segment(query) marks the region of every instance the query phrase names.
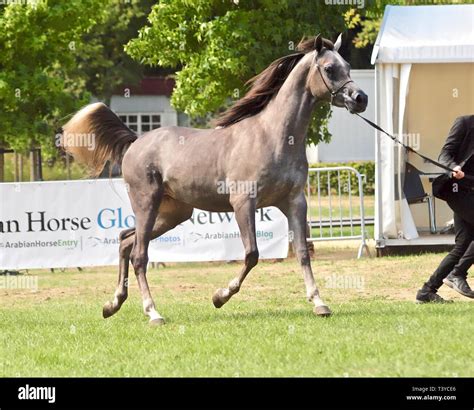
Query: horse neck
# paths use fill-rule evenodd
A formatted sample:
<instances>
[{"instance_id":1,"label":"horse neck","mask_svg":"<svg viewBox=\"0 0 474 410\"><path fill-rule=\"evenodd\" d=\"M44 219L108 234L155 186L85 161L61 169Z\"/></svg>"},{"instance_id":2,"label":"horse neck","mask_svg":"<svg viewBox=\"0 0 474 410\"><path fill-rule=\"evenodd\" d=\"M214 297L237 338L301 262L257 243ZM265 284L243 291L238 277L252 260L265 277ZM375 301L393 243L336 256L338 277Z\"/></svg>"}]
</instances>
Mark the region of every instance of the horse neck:
<instances>
[{"instance_id":1,"label":"horse neck","mask_svg":"<svg viewBox=\"0 0 474 410\"><path fill-rule=\"evenodd\" d=\"M301 60L292 71L276 95L270 102L264 111L262 112L261 119L268 131L268 138L275 140L276 147L286 151L296 151L291 148L300 147L305 148L306 142L306 136L312 113L316 100L307 87L306 83L313 56L311 52L305 56Z\"/></svg>"}]
</instances>

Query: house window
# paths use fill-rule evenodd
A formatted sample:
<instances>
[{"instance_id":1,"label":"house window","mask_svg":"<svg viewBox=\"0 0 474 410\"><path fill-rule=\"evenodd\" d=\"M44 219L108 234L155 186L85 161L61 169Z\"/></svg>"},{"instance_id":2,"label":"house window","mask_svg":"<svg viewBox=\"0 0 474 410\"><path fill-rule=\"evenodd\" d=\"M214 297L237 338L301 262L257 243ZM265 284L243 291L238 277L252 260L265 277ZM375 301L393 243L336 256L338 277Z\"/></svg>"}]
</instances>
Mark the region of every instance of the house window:
<instances>
[{"instance_id":1,"label":"house window","mask_svg":"<svg viewBox=\"0 0 474 410\"><path fill-rule=\"evenodd\" d=\"M157 114L141 114L118 114L119 118L131 129L139 134L144 133L161 126L161 116Z\"/></svg>"},{"instance_id":2,"label":"house window","mask_svg":"<svg viewBox=\"0 0 474 410\"><path fill-rule=\"evenodd\" d=\"M142 132L146 132L156 128L159 128L161 125L161 119L160 115L141 115L141 130Z\"/></svg>"}]
</instances>

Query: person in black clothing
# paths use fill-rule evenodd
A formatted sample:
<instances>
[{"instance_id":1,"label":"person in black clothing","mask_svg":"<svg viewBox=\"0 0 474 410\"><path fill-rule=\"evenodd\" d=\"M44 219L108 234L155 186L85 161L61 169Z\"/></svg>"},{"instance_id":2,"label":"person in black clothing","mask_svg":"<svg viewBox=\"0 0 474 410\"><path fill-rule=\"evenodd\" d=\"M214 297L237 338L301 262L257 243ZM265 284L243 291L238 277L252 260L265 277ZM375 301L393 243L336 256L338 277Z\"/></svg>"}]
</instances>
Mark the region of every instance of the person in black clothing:
<instances>
[{"instance_id":1,"label":"person in black clothing","mask_svg":"<svg viewBox=\"0 0 474 410\"><path fill-rule=\"evenodd\" d=\"M465 178L465 175L474 175L474 115L460 116L455 120L439 157L439 162L454 170L452 177L456 180L457 184L453 185L454 189L448 194L447 203L454 212L455 246L449 254L444 258L439 266L429 279L417 293L416 298L418 303L436 302L440 303L447 302L436 293L443 283L465 296L474 299L474 294L466 280L468 271L474 262L474 180Z\"/></svg>"}]
</instances>

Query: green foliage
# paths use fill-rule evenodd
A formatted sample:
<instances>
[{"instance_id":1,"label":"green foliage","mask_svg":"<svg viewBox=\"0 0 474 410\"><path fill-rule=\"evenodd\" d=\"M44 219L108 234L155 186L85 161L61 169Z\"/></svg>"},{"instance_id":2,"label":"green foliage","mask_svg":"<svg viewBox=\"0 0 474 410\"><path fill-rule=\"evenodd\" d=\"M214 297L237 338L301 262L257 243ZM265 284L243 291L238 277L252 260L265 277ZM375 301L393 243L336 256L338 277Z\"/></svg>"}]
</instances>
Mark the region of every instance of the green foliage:
<instances>
[{"instance_id":1,"label":"green foliage","mask_svg":"<svg viewBox=\"0 0 474 410\"><path fill-rule=\"evenodd\" d=\"M139 35L126 46L127 53L140 62L151 66L178 67L176 75L176 87L172 96L173 106L193 117L215 114L245 94L244 82L261 71L279 56L295 52L296 45L302 37L322 33L325 37L333 38L344 29L343 8L336 6L327 7L323 2L311 2L304 0L261 0L257 1L185 0L163 0L154 6L148 19L150 24L140 30ZM320 140L329 140L329 134L326 127L329 111L329 104L322 104L316 108L309 135L309 141L316 143Z\"/></svg>"},{"instance_id":2,"label":"green foliage","mask_svg":"<svg viewBox=\"0 0 474 410\"><path fill-rule=\"evenodd\" d=\"M310 167L317 168L347 166L355 168L360 174L364 175L363 184L364 195L375 195L375 161L364 161L362 162L334 163L321 163L311 164ZM341 191L344 195L348 193L349 181L349 174L350 176L350 181L351 193L355 195L359 194L358 185L358 180L354 172L349 173L345 171L340 173L340 181ZM328 194L328 172L320 172L320 191L323 196ZM338 190L338 176L337 172L329 172L331 191L332 194L337 194ZM312 194L317 194L318 188L317 173L312 171L309 175L311 191Z\"/></svg>"},{"instance_id":3,"label":"green foliage","mask_svg":"<svg viewBox=\"0 0 474 410\"><path fill-rule=\"evenodd\" d=\"M0 38L0 104L2 108L0 115L0 143L21 151L37 145L42 145L50 155L53 151L54 145L52 141L57 120L74 111L89 100L89 95L85 90L85 79L76 64L77 55L87 52L88 45L82 41L82 35L93 27L102 14L99 0L85 0L64 2L57 0L32 4L11 4L0 9L0 24L3 28Z\"/></svg>"},{"instance_id":4,"label":"green foliage","mask_svg":"<svg viewBox=\"0 0 474 410\"><path fill-rule=\"evenodd\" d=\"M136 84L143 75L143 66L129 57L124 51L124 45L137 35L138 30L146 24L146 18L150 11L154 0L107 0L107 7L103 19L96 24L92 30L84 34L84 41L88 46L84 53L78 56L78 68L85 73L87 90L97 98L107 101L121 84Z\"/></svg>"},{"instance_id":5,"label":"green foliage","mask_svg":"<svg viewBox=\"0 0 474 410\"><path fill-rule=\"evenodd\" d=\"M425 5L438 5L472 3L472 0L369 0L366 7L362 9L354 8L347 11L344 15L347 24L350 29L358 28L359 32L354 39L354 43L357 48L363 48L374 44L379 31L385 8L388 5L404 5L408 6Z\"/></svg>"},{"instance_id":6,"label":"green foliage","mask_svg":"<svg viewBox=\"0 0 474 410\"><path fill-rule=\"evenodd\" d=\"M50 0L33 4L13 4L0 7L0 24L4 29L0 41L0 103L2 107L0 114L0 143L18 151L25 151L34 146L40 146L48 158L56 153L53 141L55 129L66 121L65 117L89 102L91 95L107 100L119 83L135 83L142 73L141 66L124 53L123 47L146 21L146 16L151 8L152 0L139 1L108 0L106 8L101 0L78 0L68 1Z\"/></svg>"}]
</instances>

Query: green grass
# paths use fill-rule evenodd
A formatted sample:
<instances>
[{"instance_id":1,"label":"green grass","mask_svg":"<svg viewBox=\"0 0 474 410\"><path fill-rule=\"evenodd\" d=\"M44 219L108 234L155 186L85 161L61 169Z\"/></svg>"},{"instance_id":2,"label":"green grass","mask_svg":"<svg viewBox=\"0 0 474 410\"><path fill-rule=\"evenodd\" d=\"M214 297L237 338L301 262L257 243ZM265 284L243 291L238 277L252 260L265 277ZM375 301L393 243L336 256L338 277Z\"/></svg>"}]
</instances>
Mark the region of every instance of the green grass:
<instances>
[{"instance_id":1,"label":"green grass","mask_svg":"<svg viewBox=\"0 0 474 410\"><path fill-rule=\"evenodd\" d=\"M318 223L321 218L327 222L332 215L332 233L330 227L326 226L322 228L316 227L312 228L312 238L336 236L352 236L361 234L361 226L356 224L353 227L347 226L340 227L340 218L348 218L351 214L351 204L347 195L343 195L339 204L339 199L335 196L331 199L331 208L329 205L329 197L325 196L321 197L320 203L314 195L308 203L309 212L308 221L310 216L313 223ZM364 196L364 202L365 214L366 218L374 216L374 206L375 196ZM355 219L360 219L359 196L352 196L352 217ZM367 238L374 238L374 225L366 225ZM329 211L332 207L332 212Z\"/></svg>"},{"instance_id":2,"label":"green grass","mask_svg":"<svg viewBox=\"0 0 474 410\"><path fill-rule=\"evenodd\" d=\"M319 220L320 214L322 219L329 219L331 213L330 210L332 207L332 217L335 221L341 218L348 218L351 214L351 207L353 219L360 218L360 201L359 196L353 195L350 202L347 194L341 195L341 202L337 196L338 195L333 195L330 201L328 196L322 196L319 202L317 195L313 194L308 201L308 206L312 219L316 221ZM375 214L375 196L371 195L372 196L364 196L364 211L366 217L373 217ZM331 207L328 206L331 202Z\"/></svg>"},{"instance_id":3,"label":"green grass","mask_svg":"<svg viewBox=\"0 0 474 410\"><path fill-rule=\"evenodd\" d=\"M29 273L40 275L38 292L27 290L0 290L0 375L7 376L350 376L472 376L474 372L474 354L472 350L473 314L474 304L443 288L441 294L455 299L456 303L448 305L417 305L413 303L415 291L443 256L437 255L354 260L355 249L317 247L317 260L313 263L323 297L335 313L328 319L314 317L310 303L305 302L303 282L296 262L290 259L282 263L261 262L251 273L239 294L220 310L213 308L210 299L215 289L224 285L239 271L238 264L176 264L150 271L149 277L158 310L167 319L167 325L157 328L149 327L142 311L135 279L132 274L130 285L130 297L117 315L107 320L101 318L102 304L112 296L116 279L115 268L90 268L81 273L75 270L63 272L34 271ZM363 282L363 288L330 288L330 278L355 278Z\"/></svg>"},{"instance_id":4,"label":"green grass","mask_svg":"<svg viewBox=\"0 0 474 410\"><path fill-rule=\"evenodd\" d=\"M342 230L338 224L335 222L331 231L330 227L323 227L322 229L318 228L312 228L312 238L320 238L322 233L323 238L343 236L344 237L350 236L361 235L361 227L354 225L351 231L351 227L342 227ZM374 225L366 225L366 238L374 238ZM341 231L343 232L341 236Z\"/></svg>"}]
</instances>

